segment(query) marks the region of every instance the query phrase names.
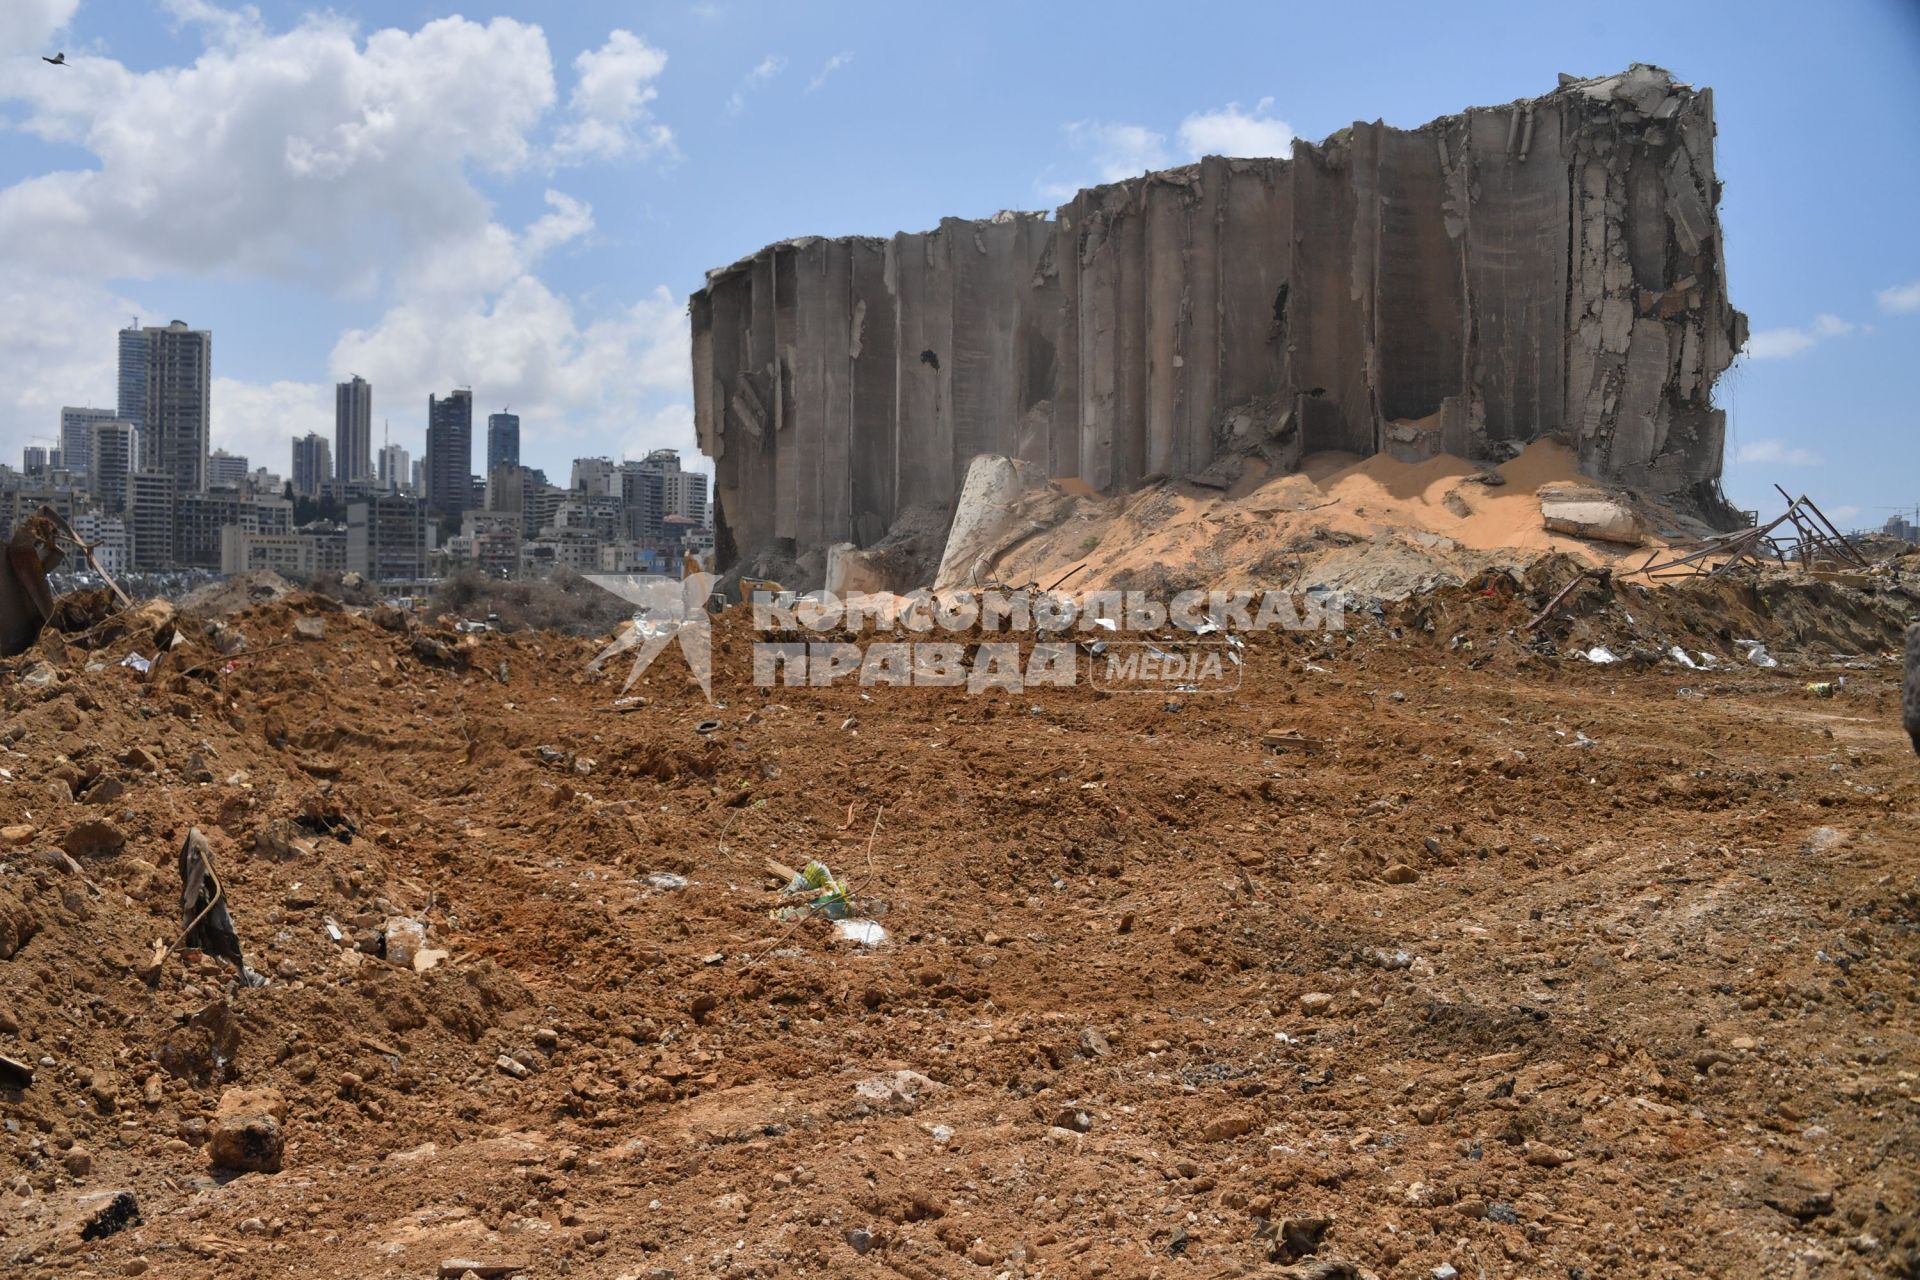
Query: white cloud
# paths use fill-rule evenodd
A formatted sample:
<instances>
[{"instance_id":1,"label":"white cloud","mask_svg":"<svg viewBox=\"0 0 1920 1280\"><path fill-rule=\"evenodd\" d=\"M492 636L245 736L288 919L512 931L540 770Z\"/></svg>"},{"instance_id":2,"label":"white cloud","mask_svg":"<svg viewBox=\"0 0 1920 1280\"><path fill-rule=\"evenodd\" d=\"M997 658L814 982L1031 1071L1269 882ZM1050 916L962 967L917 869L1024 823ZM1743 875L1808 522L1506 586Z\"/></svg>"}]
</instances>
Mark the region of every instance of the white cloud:
<instances>
[{"instance_id":1,"label":"white cloud","mask_svg":"<svg viewBox=\"0 0 1920 1280\"><path fill-rule=\"evenodd\" d=\"M142 288L127 281L222 281L264 286L295 307L305 292L374 309L335 343L328 368L301 368L296 354L282 376L252 382L222 374L217 306L183 317L216 330L212 441L284 472L290 436L332 429L332 380L356 371L374 382L376 417L394 419L396 440L417 452L426 393L470 381L484 406L511 401L541 441L577 442L590 451L679 427L669 410L686 398L689 369L684 302L663 291L582 301L549 286L540 269L554 254L592 246L593 210L563 190L547 190L545 211L512 229L497 219L485 184L554 158L586 162L645 154L671 144L651 113L666 55L627 31L580 55L565 112L557 111L552 54L540 28L501 17L483 24L456 17L364 35L331 14L303 17L285 31L269 30L251 10L229 11L202 0L169 0L169 13L202 48L187 64L136 71L108 57L81 57L55 75L16 75L0 60L0 103L14 103L17 128L89 152L89 162L0 187L0 347L13 358L0 388L0 456L16 461L23 436L51 434L61 404L114 402L114 332L137 313L150 322L170 315L161 283ZM24 38L19 0L1 0L0 38L28 39L73 7L35 0L42 14Z\"/></svg>"},{"instance_id":2,"label":"white cloud","mask_svg":"<svg viewBox=\"0 0 1920 1280\"><path fill-rule=\"evenodd\" d=\"M561 129L555 148L556 157L571 162L592 159L606 160L671 151L673 141L670 128L652 119L650 105L659 94L654 84L665 68L667 55L631 32L615 29L601 49L584 51L575 60L577 79L568 106L576 118Z\"/></svg>"},{"instance_id":3,"label":"white cloud","mask_svg":"<svg viewBox=\"0 0 1920 1280\"><path fill-rule=\"evenodd\" d=\"M115 332L137 314L153 314L104 285L68 275L42 272L9 263L0 269L0 349L6 352L7 379L0 386L0 426L12 429L0 463L17 466L24 437L55 435L61 405L115 406L117 395L112 353Z\"/></svg>"},{"instance_id":4,"label":"white cloud","mask_svg":"<svg viewBox=\"0 0 1920 1280\"><path fill-rule=\"evenodd\" d=\"M1817 338L1807 331L1793 328L1778 328L1751 332L1743 352L1755 360L1780 359L1797 355L1817 344Z\"/></svg>"},{"instance_id":5,"label":"white cloud","mask_svg":"<svg viewBox=\"0 0 1920 1280\"><path fill-rule=\"evenodd\" d=\"M1295 135L1288 123L1270 114L1274 99L1262 98L1249 113L1234 102L1220 109L1191 113L1177 126L1173 146L1165 132L1146 125L1090 120L1071 122L1063 128L1068 146L1079 158L1073 170L1064 172L1052 165L1034 182L1040 197L1057 203L1070 199L1080 189L1091 184L1114 182L1209 155L1252 157L1289 155Z\"/></svg>"},{"instance_id":6,"label":"white cloud","mask_svg":"<svg viewBox=\"0 0 1920 1280\"><path fill-rule=\"evenodd\" d=\"M1289 156L1295 134L1286 122L1268 115L1274 99L1266 98L1259 102L1251 113L1243 112L1236 102L1222 109L1189 115L1178 128L1180 146L1188 156L1195 159L1208 155L1235 157Z\"/></svg>"},{"instance_id":7,"label":"white cloud","mask_svg":"<svg viewBox=\"0 0 1920 1280\"><path fill-rule=\"evenodd\" d=\"M1066 126L1066 135L1070 146L1087 156L1096 168L1099 181L1110 182L1138 175L1149 170L1165 167L1169 162L1165 135L1143 126L1080 120Z\"/></svg>"},{"instance_id":8,"label":"white cloud","mask_svg":"<svg viewBox=\"0 0 1920 1280\"><path fill-rule=\"evenodd\" d=\"M224 273L334 281L487 220L487 204L467 178L469 165L510 173L534 153L532 136L554 98L550 56L541 30L502 18L483 26L458 18L433 21L414 33L380 30L359 44L351 27L334 17L309 17L285 34L251 33L208 48L190 66L135 72L107 58L82 58L61 77L25 77L0 86L0 96L27 104L24 130L92 151L98 167L44 173L0 191L0 241L10 258L107 277Z\"/></svg>"},{"instance_id":9,"label":"white cloud","mask_svg":"<svg viewBox=\"0 0 1920 1280\"><path fill-rule=\"evenodd\" d=\"M846 50L832 55L809 81L805 91L811 94L824 86L829 78L850 64L854 58L854 51Z\"/></svg>"},{"instance_id":10,"label":"white cloud","mask_svg":"<svg viewBox=\"0 0 1920 1280\"><path fill-rule=\"evenodd\" d=\"M1861 331L1861 326L1830 314L1820 314L1809 326L1772 328L1751 333L1743 352L1754 360L1782 359L1801 354L1827 339L1842 337Z\"/></svg>"},{"instance_id":11,"label":"white cloud","mask_svg":"<svg viewBox=\"0 0 1920 1280\"><path fill-rule=\"evenodd\" d=\"M238 10L223 9L209 0L162 0L162 5L177 26L195 25L203 28L213 40L224 43L237 43L264 31L258 10L253 5L244 5Z\"/></svg>"},{"instance_id":12,"label":"white cloud","mask_svg":"<svg viewBox=\"0 0 1920 1280\"><path fill-rule=\"evenodd\" d=\"M749 94L760 89L783 72L788 62L784 56L769 54L744 77L728 99L727 108L729 115L739 115L744 111Z\"/></svg>"},{"instance_id":13,"label":"white cloud","mask_svg":"<svg viewBox=\"0 0 1920 1280\"><path fill-rule=\"evenodd\" d=\"M211 446L248 457L254 467L264 466L285 478L291 471L291 438L315 432L331 440L334 427L334 399L332 386L284 380L261 384L216 376L210 390L211 418Z\"/></svg>"},{"instance_id":14,"label":"white cloud","mask_svg":"<svg viewBox=\"0 0 1920 1280\"><path fill-rule=\"evenodd\" d=\"M23 62L18 74L39 74L27 60L62 52L47 46L56 34L64 30L78 6L79 0L5 0L0 5L0 57L23 55ZM42 65L45 74L55 74L59 69Z\"/></svg>"},{"instance_id":15,"label":"white cloud","mask_svg":"<svg viewBox=\"0 0 1920 1280\"><path fill-rule=\"evenodd\" d=\"M1879 291L1876 296L1882 310L1891 313L1902 314L1920 311L1920 279L1910 283L1891 287Z\"/></svg>"},{"instance_id":16,"label":"white cloud","mask_svg":"<svg viewBox=\"0 0 1920 1280\"><path fill-rule=\"evenodd\" d=\"M1863 510L1860 506L1851 504L1844 504L1826 509L1826 513L1833 522L1840 525L1856 521L1863 514Z\"/></svg>"},{"instance_id":17,"label":"white cloud","mask_svg":"<svg viewBox=\"0 0 1920 1280\"><path fill-rule=\"evenodd\" d=\"M550 211L517 236L494 224L469 243L449 245L411 270L397 293L401 300L369 327L343 333L329 361L335 379L359 372L387 402L416 406L456 385L474 384L483 404L512 403L526 422L553 436L584 438L591 433L627 440L636 425L636 406L663 393L685 392L691 374L685 304L662 286L626 307L598 317L583 317L574 303L542 282L536 269L545 254L592 231L591 207L556 191L547 192Z\"/></svg>"},{"instance_id":18,"label":"white cloud","mask_svg":"<svg viewBox=\"0 0 1920 1280\"><path fill-rule=\"evenodd\" d=\"M1769 439L1756 441L1738 446L1735 451L1733 462L1743 465L1770 465L1796 467L1824 466L1825 458L1814 451Z\"/></svg>"}]
</instances>

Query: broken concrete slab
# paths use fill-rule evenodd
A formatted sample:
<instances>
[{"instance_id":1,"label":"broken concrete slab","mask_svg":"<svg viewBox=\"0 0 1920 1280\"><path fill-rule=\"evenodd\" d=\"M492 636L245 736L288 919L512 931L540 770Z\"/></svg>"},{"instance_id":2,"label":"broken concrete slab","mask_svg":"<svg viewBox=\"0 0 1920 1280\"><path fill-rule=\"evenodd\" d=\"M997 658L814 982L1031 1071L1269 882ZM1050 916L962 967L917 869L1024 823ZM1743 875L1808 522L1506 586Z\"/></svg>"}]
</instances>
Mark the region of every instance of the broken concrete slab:
<instances>
[{"instance_id":1,"label":"broken concrete slab","mask_svg":"<svg viewBox=\"0 0 1920 1280\"><path fill-rule=\"evenodd\" d=\"M1539 493L1542 520L1548 530L1573 536L1632 546L1644 545L1645 536L1637 517L1631 508L1602 491L1582 486L1544 486Z\"/></svg>"}]
</instances>

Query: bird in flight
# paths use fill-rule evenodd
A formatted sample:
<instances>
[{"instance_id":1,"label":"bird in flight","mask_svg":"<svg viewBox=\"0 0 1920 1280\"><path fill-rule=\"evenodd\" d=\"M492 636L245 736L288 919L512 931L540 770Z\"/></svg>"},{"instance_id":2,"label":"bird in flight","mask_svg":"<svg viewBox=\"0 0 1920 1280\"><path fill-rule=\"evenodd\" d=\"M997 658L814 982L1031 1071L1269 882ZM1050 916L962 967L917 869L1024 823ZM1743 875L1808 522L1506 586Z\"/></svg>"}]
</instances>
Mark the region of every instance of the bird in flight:
<instances>
[{"instance_id":1,"label":"bird in flight","mask_svg":"<svg viewBox=\"0 0 1920 1280\"><path fill-rule=\"evenodd\" d=\"M66 65L65 53L62 51L51 57L47 57L43 55L43 60L53 65Z\"/></svg>"}]
</instances>

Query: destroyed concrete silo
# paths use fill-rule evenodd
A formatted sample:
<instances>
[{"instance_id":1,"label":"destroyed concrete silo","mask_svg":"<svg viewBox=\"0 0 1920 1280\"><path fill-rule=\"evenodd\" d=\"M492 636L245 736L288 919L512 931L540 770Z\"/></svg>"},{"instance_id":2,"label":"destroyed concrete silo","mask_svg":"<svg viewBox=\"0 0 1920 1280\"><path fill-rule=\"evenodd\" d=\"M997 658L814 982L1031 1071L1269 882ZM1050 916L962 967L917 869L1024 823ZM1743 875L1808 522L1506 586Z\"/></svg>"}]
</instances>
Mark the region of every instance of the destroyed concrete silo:
<instances>
[{"instance_id":1,"label":"destroyed concrete silo","mask_svg":"<svg viewBox=\"0 0 1920 1280\"><path fill-rule=\"evenodd\" d=\"M1716 521L1725 425L1711 390L1744 341L1745 319L1728 303L1714 177L1712 96L1641 65L1616 77L1563 80L1546 96L1442 118L1413 130L1362 122L1283 158L1219 159L1084 190L1054 213L946 220L930 233L783 241L713 273L690 305L699 445L715 462L721 565L770 551L791 555L843 542L870 547L904 514L950 511L974 456L1000 453L1112 493L1157 475L1218 481L1248 455L1282 470L1323 449L1420 459L1442 452L1496 462L1531 440L1564 435L1590 475Z\"/></svg>"}]
</instances>

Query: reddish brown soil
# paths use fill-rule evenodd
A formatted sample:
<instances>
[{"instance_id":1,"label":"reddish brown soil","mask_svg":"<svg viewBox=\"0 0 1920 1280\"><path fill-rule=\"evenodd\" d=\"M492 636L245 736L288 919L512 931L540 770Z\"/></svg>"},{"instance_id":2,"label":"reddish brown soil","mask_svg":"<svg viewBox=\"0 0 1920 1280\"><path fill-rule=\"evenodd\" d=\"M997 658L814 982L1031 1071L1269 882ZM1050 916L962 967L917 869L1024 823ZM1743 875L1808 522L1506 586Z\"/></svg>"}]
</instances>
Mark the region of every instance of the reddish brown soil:
<instances>
[{"instance_id":1,"label":"reddish brown soil","mask_svg":"<svg viewBox=\"0 0 1920 1280\"><path fill-rule=\"evenodd\" d=\"M1846 668L1787 653L1788 669L1595 666L1500 643L1531 602L1465 591L1339 638L1256 637L1238 693L1175 697L1054 690L1015 696L920 689L751 689L740 619L723 624L713 710L670 650L643 685L644 708L613 713L620 677L582 672L598 645L548 634L475 638L464 670L429 664L405 639L300 595L231 620L257 651L228 664L193 628L148 679L113 663L151 639L137 632L93 654L58 643L0 665L0 824L33 827L0 856L1 1054L35 1065L35 1084L0 1096L0 1274L429 1277L453 1257L549 1276L1198 1277L1308 1274L1330 1259L1385 1277L1569 1277L1914 1274L1920 1252L1919 767L1897 729L1895 669L1880 652ZM210 837L258 988L240 988L222 961L172 959L151 985L137 971L179 928L176 853L190 825ZM887 907L888 942L869 951L772 918L765 862L820 858ZM284 1170L235 1176L210 1171L204 1129L225 1086L278 1088L289 1105ZM353 950L355 934L401 912L423 918L450 959L423 974ZM92 1242L61 1225L83 1194L121 1187L137 1195L142 1222ZM123 852L79 855L77 872L38 856L96 817L125 833ZM344 814L359 826L351 844L289 828L302 811ZM1604 611L1552 628L1554 650L1595 638ZM326 636L267 650L304 614L324 619ZM1329 1220L1309 1260L1280 1224ZM1298 730L1320 750L1263 751L1272 728ZM902 1070L926 1077L870 1099L855 1086ZM229 1059L214 1052L224 1002L238 1036ZM1802 687L1843 673L1848 687L1826 700Z\"/></svg>"}]
</instances>

